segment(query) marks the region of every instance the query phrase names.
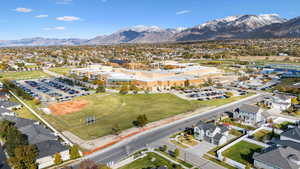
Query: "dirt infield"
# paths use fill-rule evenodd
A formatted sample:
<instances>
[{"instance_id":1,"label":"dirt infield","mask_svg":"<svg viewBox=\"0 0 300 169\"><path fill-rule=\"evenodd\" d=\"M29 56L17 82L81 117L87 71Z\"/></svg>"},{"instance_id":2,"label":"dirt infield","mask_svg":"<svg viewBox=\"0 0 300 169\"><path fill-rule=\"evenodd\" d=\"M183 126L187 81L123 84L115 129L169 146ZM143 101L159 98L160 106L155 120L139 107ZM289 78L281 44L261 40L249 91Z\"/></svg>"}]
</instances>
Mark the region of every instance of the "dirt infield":
<instances>
[{"instance_id":1,"label":"dirt infield","mask_svg":"<svg viewBox=\"0 0 300 169\"><path fill-rule=\"evenodd\" d=\"M52 104L48 107L51 111L53 114L58 115L64 115L69 114L75 112L77 112L84 108L88 103L88 101L86 100L76 100L72 101L68 101L59 103Z\"/></svg>"}]
</instances>

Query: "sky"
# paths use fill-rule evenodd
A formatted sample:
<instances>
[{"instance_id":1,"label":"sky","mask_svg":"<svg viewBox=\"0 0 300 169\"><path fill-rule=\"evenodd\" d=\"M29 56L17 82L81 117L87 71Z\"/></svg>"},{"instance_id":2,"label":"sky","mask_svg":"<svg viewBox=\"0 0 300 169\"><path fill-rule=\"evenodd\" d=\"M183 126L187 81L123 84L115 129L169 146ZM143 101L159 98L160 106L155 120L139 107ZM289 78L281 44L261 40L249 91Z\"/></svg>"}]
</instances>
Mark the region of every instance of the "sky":
<instances>
[{"instance_id":1,"label":"sky","mask_svg":"<svg viewBox=\"0 0 300 169\"><path fill-rule=\"evenodd\" d=\"M191 27L211 20L235 15L250 14L270 14L276 13L283 17L288 19L300 16L300 0L2 0L0 7L0 40L8 40L37 37L54 38L91 38L101 35L109 34L123 28L131 27L136 25L157 26L164 28Z\"/></svg>"}]
</instances>

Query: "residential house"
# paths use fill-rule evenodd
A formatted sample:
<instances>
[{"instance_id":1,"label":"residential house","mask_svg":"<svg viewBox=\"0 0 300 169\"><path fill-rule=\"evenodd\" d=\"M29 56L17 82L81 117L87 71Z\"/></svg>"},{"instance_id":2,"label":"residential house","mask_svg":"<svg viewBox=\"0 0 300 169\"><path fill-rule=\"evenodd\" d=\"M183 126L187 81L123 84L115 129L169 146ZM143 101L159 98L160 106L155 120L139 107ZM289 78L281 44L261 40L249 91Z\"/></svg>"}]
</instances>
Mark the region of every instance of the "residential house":
<instances>
[{"instance_id":1,"label":"residential house","mask_svg":"<svg viewBox=\"0 0 300 169\"><path fill-rule=\"evenodd\" d=\"M262 117L261 112L262 114L262 109L256 106L247 104L244 104L239 107L240 108L235 109L233 113L233 117L234 119L238 119L242 122L246 124L253 125L257 123L262 121Z\"/></svg>"},{"instance_id":2,"label":"residential house","mask_svg":"<svg viewBox=\"0 0 300 169\"><path fill-rule=\"evenodd\" d=\"M20 118L13 116L2 116L2 119L5 119L14 122L19 131L27 136L29 144L33 144L37 146L39 154L38 153L38 158L36 161L39 165L39 169L45 168L54 165L54 156L56 153L60 153L64 161L70 159L69 152L69 147L60 141L58 137L50 130L36 121L27 119Z\"/></svg>"},{"instance_id":3,"label":"residential house","mask_svg":"<svg viewBox=\"0 0 300 169\"><path fill-rule=\"evenodd\" d=\"M229 128L223 125L217 125L213 123L206 123L202 121L199 121L194 128L194 133L195 139L199 140L200 141L206 141L213 144L217 145L221 145L227 142L227 138L229 133Z\"/></svg>"},{"instance_id":4,"label":"residential house","mask_svg":"<svg viewBox=\"0 0 300 169\"><path fill-rule=\"evenodd\" d=\"M254 161L254 165L256 168L269 169L299 169L300 167L300 129L299 127L295 127L281 133L280 136L280 140L274 139L272 142L276 145L265 149L261 152L259 153L255 153L253 156Z\"/></svg>"},{"instance_id":5,"label":"residential house","mask_svg":"<svg viewBox=\"0 0 300 169\"><path fill-rule=\"evenodd\" d=\"M12 111L5 108L0 107L0 116L15 116L16 115L14 111L13 113Z\"/></svg>"},{"instance_id":6,"label":"residential house","mask_svg":"<svg viewBox=\"0 0 300 169\"><path fill-rule=\"evenodd\" d=\"M254 164L255 168L266 169L299 169L300 167L300 151L295 149L291 147L279 146L281 147L274 147L268 148L262 152L260 153L254 153L253 157L254 161Z\"/></svg>"},{"instance_id":7,"label":"residential house","mask_svg":"<svg viewBox=\"0 0 300 169\"><path fill-rule=\"evenodd\" d=\"M3 108L10 110L19 109L23 106L19 103L8 101L0 101L0 107Z\"/></svg>"},{"instance_id":8,"label":"residential house","mask_svg":"<svg viewBox=\"0 0 300 169\"><path fill-rule=\"evenodd\" d=\"M300 144L300 129L299 127L295 127L283 132L283 133L280 134L280 140L286 140L295 142Z\"/></svg>"},{"instance_id":9,"label":"residential house","mask_svg":"<svg viewBox=\"0 0 300 169\"><path fill-rule=\"evenodd\" d=\"M9 99L10 98L8 93L4 91L0 91L0 101L8 101Z\"/></svg>"},{"instance_id":10,"label":"residential house","mask_svg":"<svg viewBox=\"0 0 300 169\"><path fill-rule=\"evenodd\" d=\"M279 94L278 95L272 96L268 98L266 98L263 102L263 104L270 108L275 109L280 111L284 111L288 109L291 105L291 97L285 95Z\"/></svg>"}]
</instances>

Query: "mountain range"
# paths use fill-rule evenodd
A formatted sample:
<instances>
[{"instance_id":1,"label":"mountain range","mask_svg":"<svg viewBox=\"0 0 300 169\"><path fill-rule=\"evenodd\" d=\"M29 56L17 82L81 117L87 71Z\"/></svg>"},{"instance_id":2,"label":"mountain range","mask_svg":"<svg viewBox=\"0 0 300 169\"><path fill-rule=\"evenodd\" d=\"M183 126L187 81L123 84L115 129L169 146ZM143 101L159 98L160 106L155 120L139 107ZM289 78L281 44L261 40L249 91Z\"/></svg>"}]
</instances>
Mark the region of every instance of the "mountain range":
<instances>
[{"instance_id":1,"label":"mountain range","mask_svg":"<svg viewBox=\"0 0 300 169\"><path fill-rule=\"evenodd\" d=\"M32 38L17 40L0 40L0 46L42 46L65 45L95 45L108 44L131 43L149 43L172 42L188 41L211 40L239 39L258 38L296 38L300 37L300 17L294 18L289 20L281 17L276 14L264 14L262 15L247 15L231 16L220 19L213 20L190 28L185 28L165 29L155 26L146 26L140 25L123 29L109 35L98 36L91 39L68 39L36 38Z\"/></svg>"}]
</instances>

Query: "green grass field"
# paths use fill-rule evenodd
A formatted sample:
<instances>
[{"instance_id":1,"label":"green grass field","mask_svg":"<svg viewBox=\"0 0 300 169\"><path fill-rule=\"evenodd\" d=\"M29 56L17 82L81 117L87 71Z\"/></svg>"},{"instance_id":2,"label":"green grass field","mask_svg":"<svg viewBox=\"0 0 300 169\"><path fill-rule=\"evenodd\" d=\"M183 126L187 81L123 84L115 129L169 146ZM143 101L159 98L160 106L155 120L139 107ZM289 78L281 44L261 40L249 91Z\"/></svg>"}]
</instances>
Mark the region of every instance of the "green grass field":
<instances>
[{"instance_id":1,"label":"green grass field","mask_svg":"<svg viewBox=\"0 0 300 169\"><path fill-rule=\"evenodd\" d=\"M252 156L255 152L259 152L262 148L261 146L244 141L242 141L238 143L231 147L225 151L223 153L224 156L231 159L241 163L245 165L250 164L254 163L253 162Z\"/></svg>"},{"instance_id":2,"label":"green grass field","mask_svg":"<svg viewBox=\"0 0 300 169\"><path fill-rule=\"evenodd\" d=\"M93 94L93 95L75 98L75 100L87 100L89 104L80 111L65 115L58 116L54 115L47 115L38 110L38 106L34 105L32 101L28 101L26 102L44 117L59 130L62 131L67 130L72 132L83 139L92 139L111 134L112 128L117 125L123 130L133 127L132 122L136 119L138 115L146 114L149 122L152 122L163 119L194 110L198 108L213 107L236 101L247 96L234 97L225 99L206 101L189 101L181 99L171 94L146 94L130 95L108 94L110 95L102 94ZM85 119L88 116L96 116L97 119L95 124L86 126Z\"/></svg>"},{"instance_id":3,"label":"green grass field","mask_svg":"<svg viewBox=\"0 0 300 169\"><path fill-rule=\"evenodd\" d=\"M54 67L56 68L51 68L48 70L59 74L66 75L68 74L71 69L72 68L64 67Z\"/></svg>"},{"instance_id":4,"label":"green grass field","mask_svg":"<svg viewBox=\"0 0 300 169\"><path fill-rule=\"evenodd\" d=\"M24 71L22 72L8 72L0 73L0 79L5 79L5 78L14 80L18 80L33 79L45 77L49 77L50 76L42 71Z\"/></svg>"},{"instance_id":5,"label":"green grass field","mask_svg":"<svg viewBox=\"0 0 300 169\"><path fill-rule=\"evenodd\" d=\"M147 153L147 156L143 158L137 160L127 165L120 168L118 169L138 169L151 168L155 167L154 168L162 166L166 166L171 169L172 167L173 169L173 164L171 162L164 158L154 153Z\"/></svg>"}]
</instances>

